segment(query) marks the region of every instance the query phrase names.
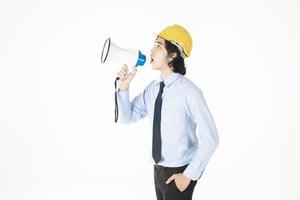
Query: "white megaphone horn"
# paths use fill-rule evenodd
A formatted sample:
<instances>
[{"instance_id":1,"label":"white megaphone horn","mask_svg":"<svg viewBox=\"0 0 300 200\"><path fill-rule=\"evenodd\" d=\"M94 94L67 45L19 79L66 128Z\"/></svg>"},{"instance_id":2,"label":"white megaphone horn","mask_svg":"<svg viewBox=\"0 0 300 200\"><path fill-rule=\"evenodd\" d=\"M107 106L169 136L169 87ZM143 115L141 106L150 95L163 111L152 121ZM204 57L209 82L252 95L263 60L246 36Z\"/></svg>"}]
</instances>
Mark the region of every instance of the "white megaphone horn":
<instances>
[{"instance_id":1,"label":"white megaphone horn","mask_svg":"<svg viewBox=\"0 0 300 200\"><path fill-rule=\"evenodd\" d=\"M145 64L146 60L146 56L139 51L140 50L126 49L122 48L118 46L111 42L110 38L107 38L104 44L102 51L101 58L101 62L104 63L108 61L119 61L123 63L121 64L126 64L130 66L136 66L134 67L142 66Z\"/></svg>"}]
</instances>

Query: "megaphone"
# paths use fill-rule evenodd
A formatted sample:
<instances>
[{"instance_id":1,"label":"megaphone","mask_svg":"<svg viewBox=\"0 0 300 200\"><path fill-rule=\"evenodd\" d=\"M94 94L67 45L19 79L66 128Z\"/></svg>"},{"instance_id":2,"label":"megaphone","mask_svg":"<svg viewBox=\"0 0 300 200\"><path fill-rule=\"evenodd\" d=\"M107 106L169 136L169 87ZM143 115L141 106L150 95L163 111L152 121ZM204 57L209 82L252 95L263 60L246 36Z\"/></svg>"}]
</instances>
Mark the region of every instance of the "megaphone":
<instances>
[{"instance_id":1,"label":"megaphone","mask_svg":"<svg viewBox=\"0 0 300 200\"><path fill-rule=\"evenodd\" d=\"M101 55L101 62L104 63L108 61L119 61L123 63L121 64L126 64L130 66L136 66L134 67L142 66L145 64L146 60L146 56L139 51L140 50L127 49L120 47L115 44L111 42L110 38L107 38L104 44ZM114 84L115 86L115 122L117 122L118 118L118 112L117 91L117 81L121 78L117 77Z\"/></svg>"},{"instance_id":2,"label":"megaphone","mask_svg":"<svg viewBox=\"0 0 300 200\"><path fill-rule=\"evenodd\" d=\"M131 49L127 49L120 47L113 43L112 43L110 38L107 38L104 44L102 51L101 58L101 62L104 63L108 61L119 61L123 63L121 64L126 64L130 66L136 66L134 67L142 66L144 65L146 61L146 57L145 55L140 52L142 51Z\"/></svg>"}]
</instances>

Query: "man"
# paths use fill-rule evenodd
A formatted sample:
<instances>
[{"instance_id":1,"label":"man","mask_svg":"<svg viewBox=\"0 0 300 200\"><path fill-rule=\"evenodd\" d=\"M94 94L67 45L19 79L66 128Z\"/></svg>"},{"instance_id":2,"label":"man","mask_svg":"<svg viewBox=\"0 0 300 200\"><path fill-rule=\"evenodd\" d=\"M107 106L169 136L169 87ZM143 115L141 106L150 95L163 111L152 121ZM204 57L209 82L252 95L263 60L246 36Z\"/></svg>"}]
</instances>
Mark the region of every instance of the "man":
<instances>
[{"instance_id":1,"label":"man","mask_svg":"<svg viewBox=\"0 0 300 200\"><path fill-rule=\"evenodd\" d=\"M218 145L219 140L216 128L211 115L206 104L201 90L188 79L184 76L186 72L184 61L185 58L190 56L192 45L192 39L189 33L184 27L175 24L164 29L158 34L153 47L150 52L151 56L150 63L153 69L160 71L160 78L148 84L144 91L130 102L129 97L129 86L137 71L134 67L130 74L126 65L117 73L119 80L119 89L118 94L120 117L121 122L125 124L134 122L148 115L151 126L152 142L152 154L154 165L154 179L156 194L158 200L188 200L192 199L192 195L197 181L201 176L210 158Z\"/></svg>"}]
</instances>

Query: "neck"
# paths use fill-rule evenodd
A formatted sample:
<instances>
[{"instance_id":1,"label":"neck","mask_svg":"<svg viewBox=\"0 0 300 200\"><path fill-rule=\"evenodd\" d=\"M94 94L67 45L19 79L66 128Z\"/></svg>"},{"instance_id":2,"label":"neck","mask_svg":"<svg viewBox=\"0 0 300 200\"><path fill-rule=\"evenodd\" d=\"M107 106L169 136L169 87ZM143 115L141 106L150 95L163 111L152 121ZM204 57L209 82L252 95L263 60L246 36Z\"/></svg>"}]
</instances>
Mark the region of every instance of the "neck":
<instances>
[{"instance_id":1,"label":"neck","mask_svg":"<svg viewBox=\"0 0 300 200\"><path fill-rule=\"evenodd\" d=\"M164 80L166 79L175 72L171 71L173 70L171 69L169 67L161 70L160 71L163 81Z\"/></svg>"}]
</instances>

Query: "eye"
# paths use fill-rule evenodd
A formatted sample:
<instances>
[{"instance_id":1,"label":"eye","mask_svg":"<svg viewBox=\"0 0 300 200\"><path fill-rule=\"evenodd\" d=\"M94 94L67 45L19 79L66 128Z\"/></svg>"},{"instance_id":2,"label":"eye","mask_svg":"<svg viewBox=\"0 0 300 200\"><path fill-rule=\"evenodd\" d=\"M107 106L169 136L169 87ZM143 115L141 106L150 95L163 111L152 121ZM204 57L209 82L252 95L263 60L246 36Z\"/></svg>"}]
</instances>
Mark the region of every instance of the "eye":
<instances>
[{"instance_id":1,"label":"eye","mask_svg":"<svg viewBox=\"0 0 300 200\"><path fill-rule=\"evenodd\" d=\"M159 46L160 48L160 44L158 43L154 43L154 47L158 48Z\"/></svg>"}]
</instances>

